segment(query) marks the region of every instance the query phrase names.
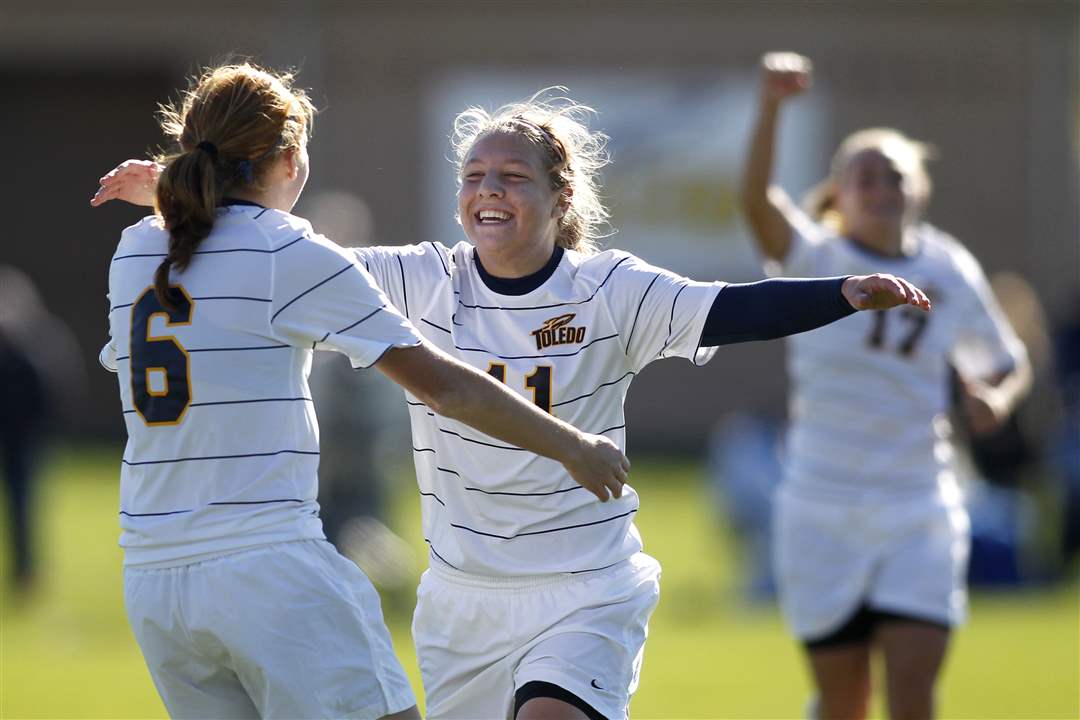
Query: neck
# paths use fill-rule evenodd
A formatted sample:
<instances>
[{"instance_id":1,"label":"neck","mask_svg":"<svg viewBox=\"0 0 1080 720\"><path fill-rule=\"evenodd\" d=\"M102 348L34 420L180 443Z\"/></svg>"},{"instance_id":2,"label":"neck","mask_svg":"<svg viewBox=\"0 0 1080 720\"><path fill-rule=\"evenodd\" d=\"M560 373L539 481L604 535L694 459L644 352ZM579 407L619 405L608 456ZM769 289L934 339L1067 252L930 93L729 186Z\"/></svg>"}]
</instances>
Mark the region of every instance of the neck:
<instances>
[{"instance_id":1,"label":"neck","mask_svg":"<svg viewBox=\"0 0 1080 720\"><path fill-rule=\"evenodd\" d=\"M480 245L476 245L477 254L484 267L491 275L501 278L521 278L532 274L543 268L551 257L555 247L554 240L533 246L525 250L517 250L512 248L484 249Z\"/></svg>"},{"instance_id":2,"label":"neck","mask_svg":"<svg viewBox=\"0 0 1080 720\"><path fill-rule=\"evenodd\" d=\"M286 202L280 193L276 193L269 190L259 191L237 189L227 194L229 197L248 201L256 203L264 207L279 210L286 212L291 212L293 206Z\"/></svg>"},{"instance_id":3,"label":"neck","mask_svg":"<svg viewBox=\"0 0 1080 720\"><path fill-rule=\"evenodd\" d=\"M900 256L905 254L904 239L904 232L901 226L870 229L865 228L860 231L850 233L851 240L881 256Z\"/></svg>"}]
</instances>

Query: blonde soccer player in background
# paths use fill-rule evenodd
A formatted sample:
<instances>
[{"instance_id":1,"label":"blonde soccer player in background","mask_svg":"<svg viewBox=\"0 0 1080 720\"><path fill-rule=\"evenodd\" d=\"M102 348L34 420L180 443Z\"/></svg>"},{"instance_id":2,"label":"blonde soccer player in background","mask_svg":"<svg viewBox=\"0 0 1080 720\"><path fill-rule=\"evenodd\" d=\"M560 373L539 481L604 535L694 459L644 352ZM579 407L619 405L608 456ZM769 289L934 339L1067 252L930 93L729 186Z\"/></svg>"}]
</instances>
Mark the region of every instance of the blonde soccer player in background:
<instances>
[{"instance_id":1,"label":"blonde soccer player in background","mask_svg":"<svg viewBox=\"0 0 1080 720\"><path fill-rule=\"evenodd\" d=\"M790 340L788 365L793 384L786 476L776 497L775 566L782 607L791 629L808 651L821 718L863 718L869 709L871 652L878 647L884 658L889 714L896 720L934 715L934 687L952 629L966 614L965 573L970 543L969 523L949 461L948 376L950 363L962 379L965 409L975 430L993 428L1005 418L1030 384L1026 352L999 309L977 260L953 238L922 220L931 193L924 145L888 128L861 129L843 141L833 160L830 174L801 209L770 181L778 115L787 100L811 87L811 61L794 53L772 53L763 57L760 100L743 178L743 208L761 252L785 274L815 276L880 271L901 274L925 290L934 303L934 313L862 313Z\"/></svg>"}]
</instances>

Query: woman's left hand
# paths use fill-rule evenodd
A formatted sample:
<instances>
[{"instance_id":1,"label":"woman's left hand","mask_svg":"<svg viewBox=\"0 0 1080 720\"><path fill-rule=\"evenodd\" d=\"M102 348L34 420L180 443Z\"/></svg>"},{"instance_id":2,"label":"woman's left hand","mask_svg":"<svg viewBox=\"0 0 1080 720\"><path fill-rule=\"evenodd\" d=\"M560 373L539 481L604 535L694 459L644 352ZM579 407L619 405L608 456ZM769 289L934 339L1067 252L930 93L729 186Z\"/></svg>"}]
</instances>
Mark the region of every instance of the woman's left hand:
<instances>
[{"instance_id":1,"label":"woman's left hand","mask_svg":"<svg viewBox=\"0 0 1080 720\"><path fill-rule=\"evenodd\" d=\"M982 381L960 378L960 403L971 433L976 436L989 434L1001 427L1009 412L999 391L994 387Z\"/></svg>"},{"instance_id":2,"label":"woman's left hand","mask_svg":"<svg viewBox=\"0 0 1080 720\"><path fill-rule=\"evenodd\" d=\"M911 305L926 311L931 309L930 301L924 292L903 278L888 274L874 274L870 275L849 277L842 285L842 294L856 310L884 310L901 305Z\"/></svg>"}]
</instances>

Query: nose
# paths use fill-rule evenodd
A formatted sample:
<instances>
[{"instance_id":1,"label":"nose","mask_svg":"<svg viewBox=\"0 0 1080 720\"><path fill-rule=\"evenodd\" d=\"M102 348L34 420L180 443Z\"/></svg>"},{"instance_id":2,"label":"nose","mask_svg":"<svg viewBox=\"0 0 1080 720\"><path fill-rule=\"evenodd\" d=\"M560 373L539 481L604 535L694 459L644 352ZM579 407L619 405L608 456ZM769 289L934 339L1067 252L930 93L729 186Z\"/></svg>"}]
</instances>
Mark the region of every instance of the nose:
<instances>
[{"instance_id":1,"label":"nose","mask_svg":"<svg viewBox=\"0 0 1080 720\"><path fill-rule=\"evenodd\" d=\"M502 197L504 190L502 185L496 173L485 173L480 182L478 189L478 195L481 197Z\"/></svg>"}]
</instances>

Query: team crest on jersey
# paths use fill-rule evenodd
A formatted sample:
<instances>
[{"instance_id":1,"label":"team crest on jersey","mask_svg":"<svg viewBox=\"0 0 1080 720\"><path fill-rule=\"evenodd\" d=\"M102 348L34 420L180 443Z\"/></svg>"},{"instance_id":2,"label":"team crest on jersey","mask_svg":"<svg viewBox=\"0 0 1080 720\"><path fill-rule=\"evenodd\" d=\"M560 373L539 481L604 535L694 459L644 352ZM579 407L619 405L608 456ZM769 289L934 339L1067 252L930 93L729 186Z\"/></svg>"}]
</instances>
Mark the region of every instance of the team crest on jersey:
<instances>
[{"instance_id":1,"label":"team crest on jersey","mask_svg":"<svg viewBox=\"0 0 1080 720\"><path fill-rule=\"evenodd\" d=\"M582 343L585 337L586 327L574 327L570 325L576 315L572 312L546 320L540 328L531 332L536 342L537 349L542 350L551 346Z\"/></svg>"}]
</instances>

